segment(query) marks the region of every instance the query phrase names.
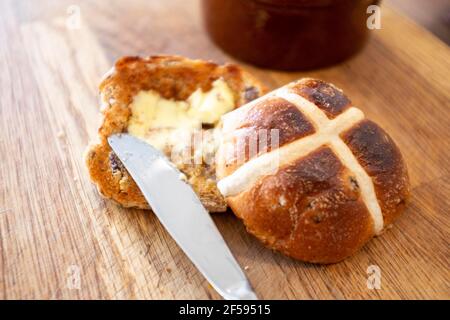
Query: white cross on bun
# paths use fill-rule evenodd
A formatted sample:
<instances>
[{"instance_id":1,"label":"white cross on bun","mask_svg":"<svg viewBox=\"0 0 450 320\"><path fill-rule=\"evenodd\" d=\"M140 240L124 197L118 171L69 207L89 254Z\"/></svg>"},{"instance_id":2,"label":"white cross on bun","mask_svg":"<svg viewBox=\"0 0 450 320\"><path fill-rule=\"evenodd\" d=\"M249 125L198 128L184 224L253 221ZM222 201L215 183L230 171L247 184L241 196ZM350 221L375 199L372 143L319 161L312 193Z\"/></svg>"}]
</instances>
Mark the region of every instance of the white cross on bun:
<instances>
[{"instance_id":1,"label":"white cross on bun","mask_svg":"<svg viewBox=\"0 0 450 320\"><path fill-rule=\"evenodd\" d=\"M398 148L386 132L373 122L365 118L363 112L354 106L341 90L330 84L315 79L303 79L287 85L223 116L223 140L218 151L216 172L219 179L218 187L235 214L242 219L247 229L267 246L299 260L317 263L332 263L337 262L353 254L375 235L379 235L404 209L409 193L409 180L406 166ZM251 133L261 131L278 133L275 146L271 143L275 136L265 137L267 148L251 148L252 144L260 145L262 135Z\"/></svg>"}]
</instances>

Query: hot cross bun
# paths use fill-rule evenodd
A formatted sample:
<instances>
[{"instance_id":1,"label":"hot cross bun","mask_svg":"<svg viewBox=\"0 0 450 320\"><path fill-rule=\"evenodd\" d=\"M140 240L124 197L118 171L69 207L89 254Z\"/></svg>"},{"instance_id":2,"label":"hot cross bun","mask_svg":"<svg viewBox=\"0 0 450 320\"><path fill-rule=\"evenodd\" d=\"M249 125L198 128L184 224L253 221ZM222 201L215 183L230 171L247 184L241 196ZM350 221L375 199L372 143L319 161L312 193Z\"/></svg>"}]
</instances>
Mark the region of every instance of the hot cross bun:
<instances>
[{"instance_id":1,"label":"hot cross bun","mask_svg":"<svg viewBox=\"0 0 450 320\"><path fill-rule=\"evenodd\" d=\"M218 187L235 214L242 219L248 231L269 247L299 260L316 263L332 263L337 262L353 254L375 235L379 235L404 209L409 193L409 180L406 166L399 149L385 131L372 121L366 119L362 111L354 106L341 90L330 84L314 79L303 79L289 84L223 116L223 141L218 151L216 172L219 179ZM253 134L261 130L264 134ZM267 148L259 148L263 144Z\"/></svg>"}]
</instances>

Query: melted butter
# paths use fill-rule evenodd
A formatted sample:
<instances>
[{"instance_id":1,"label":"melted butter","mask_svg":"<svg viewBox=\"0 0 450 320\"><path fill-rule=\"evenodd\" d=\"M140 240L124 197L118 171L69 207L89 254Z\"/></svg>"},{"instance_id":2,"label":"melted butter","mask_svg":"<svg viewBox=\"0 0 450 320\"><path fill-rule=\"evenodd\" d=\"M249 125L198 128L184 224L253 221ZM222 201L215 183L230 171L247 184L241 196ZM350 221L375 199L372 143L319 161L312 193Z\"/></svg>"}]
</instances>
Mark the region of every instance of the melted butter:
<instances>
[{"instance_id":1,"label":"melted butter","mask_svg":"<svg viewBox=\"0 0 450 320\"><path fill-rule=\"evenodd\" d=\"M200 89L197 90L187 99L191 107L188 113L190 117L200 120L203 123L210 124L214 124L218 122L223 114L224 114L234 109L234 99L232 91L222 79L219 79L214 82L211 90L205 93Z\"/></svg>"},{"instance_id":2,"label":"melted butter","mask_svg":"<svg viewBox=\"0 0 450 320\"><path fill-rule=\"evenodd\" d=\"M218 79L212 84L212 88L207 93L198 88L186 101L177 101L163 98L160 94L154 91L140 91L135 97L130 107L132 112L128 125L128 133L145 140L162 151L165 151L166 147L171 147L177 145L185 145L190 143L190 132L201 130L203 124L215 125L219 122L222 115L234 109L234 98L231 90L224 80Z\"/></svg>"}]
</instances>

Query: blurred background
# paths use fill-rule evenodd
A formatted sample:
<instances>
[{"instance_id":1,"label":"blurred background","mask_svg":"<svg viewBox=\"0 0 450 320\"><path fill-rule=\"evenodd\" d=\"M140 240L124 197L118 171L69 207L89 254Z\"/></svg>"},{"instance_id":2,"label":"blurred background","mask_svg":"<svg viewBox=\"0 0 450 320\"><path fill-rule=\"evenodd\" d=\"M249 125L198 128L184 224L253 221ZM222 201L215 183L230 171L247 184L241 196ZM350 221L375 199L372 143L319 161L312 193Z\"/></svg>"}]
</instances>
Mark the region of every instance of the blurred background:
<instances>
[{"instance_id":1,"label":"blurred background","mask_svg":"<svg viewBox=\"0 0 450 320\"><path fill-rule=\"evenodd\" d=\"M391 5L399 11L411 18L432 32L442 40L448 44L450 44L450 0L386 0L385 2Z\"/></svg>"}]
</instances>

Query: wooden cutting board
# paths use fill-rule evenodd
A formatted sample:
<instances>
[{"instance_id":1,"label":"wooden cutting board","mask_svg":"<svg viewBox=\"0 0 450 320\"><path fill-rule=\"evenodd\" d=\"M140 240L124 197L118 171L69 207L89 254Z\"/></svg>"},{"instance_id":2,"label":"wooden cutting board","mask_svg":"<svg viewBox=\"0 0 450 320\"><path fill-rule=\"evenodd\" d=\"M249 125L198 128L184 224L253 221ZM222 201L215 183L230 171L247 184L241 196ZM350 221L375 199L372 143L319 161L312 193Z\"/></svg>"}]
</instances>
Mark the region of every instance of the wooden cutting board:
<instances>
[{"instance_id":1,"label":"wooden cutting board","mask_svg":"<svg viewBox=\"0 0 450 320\"><path fill-rule=\"evenodd\" d=\"M31 1L2 0L0 4L0 155L0 298L41 298L45 299L78 298L197 299L220 298L180 250L152 213L139 210L124 209L101 198L89 180L82 159L83 152L89 141L95 137L100 120L97 86L103 73L122 55L176 54L224 62L233 61L210 42L203 30L198 1L193 0ZM382 30L373 31L371 42L362 53L344 64L314 72L288 73L261 70L246 66L273 89L303 76L317 77L334 83L345 90L355 103L390 133L403 152L409 167L412 184L412 200L406 212L388 232L372 241L353 257L335 265L323 266L300 263L266 249L245 231L241 223L231 214L215 214L214 220L261 298L272 299L450 298L449 245L450 151L450 49L427 32L385 6L382 10ZM381 289L368 289L367 280L375 275L371 266L377 266L381 277ZM80 25L73 18L80 9Z\"/></svg>"}]
</instances>

